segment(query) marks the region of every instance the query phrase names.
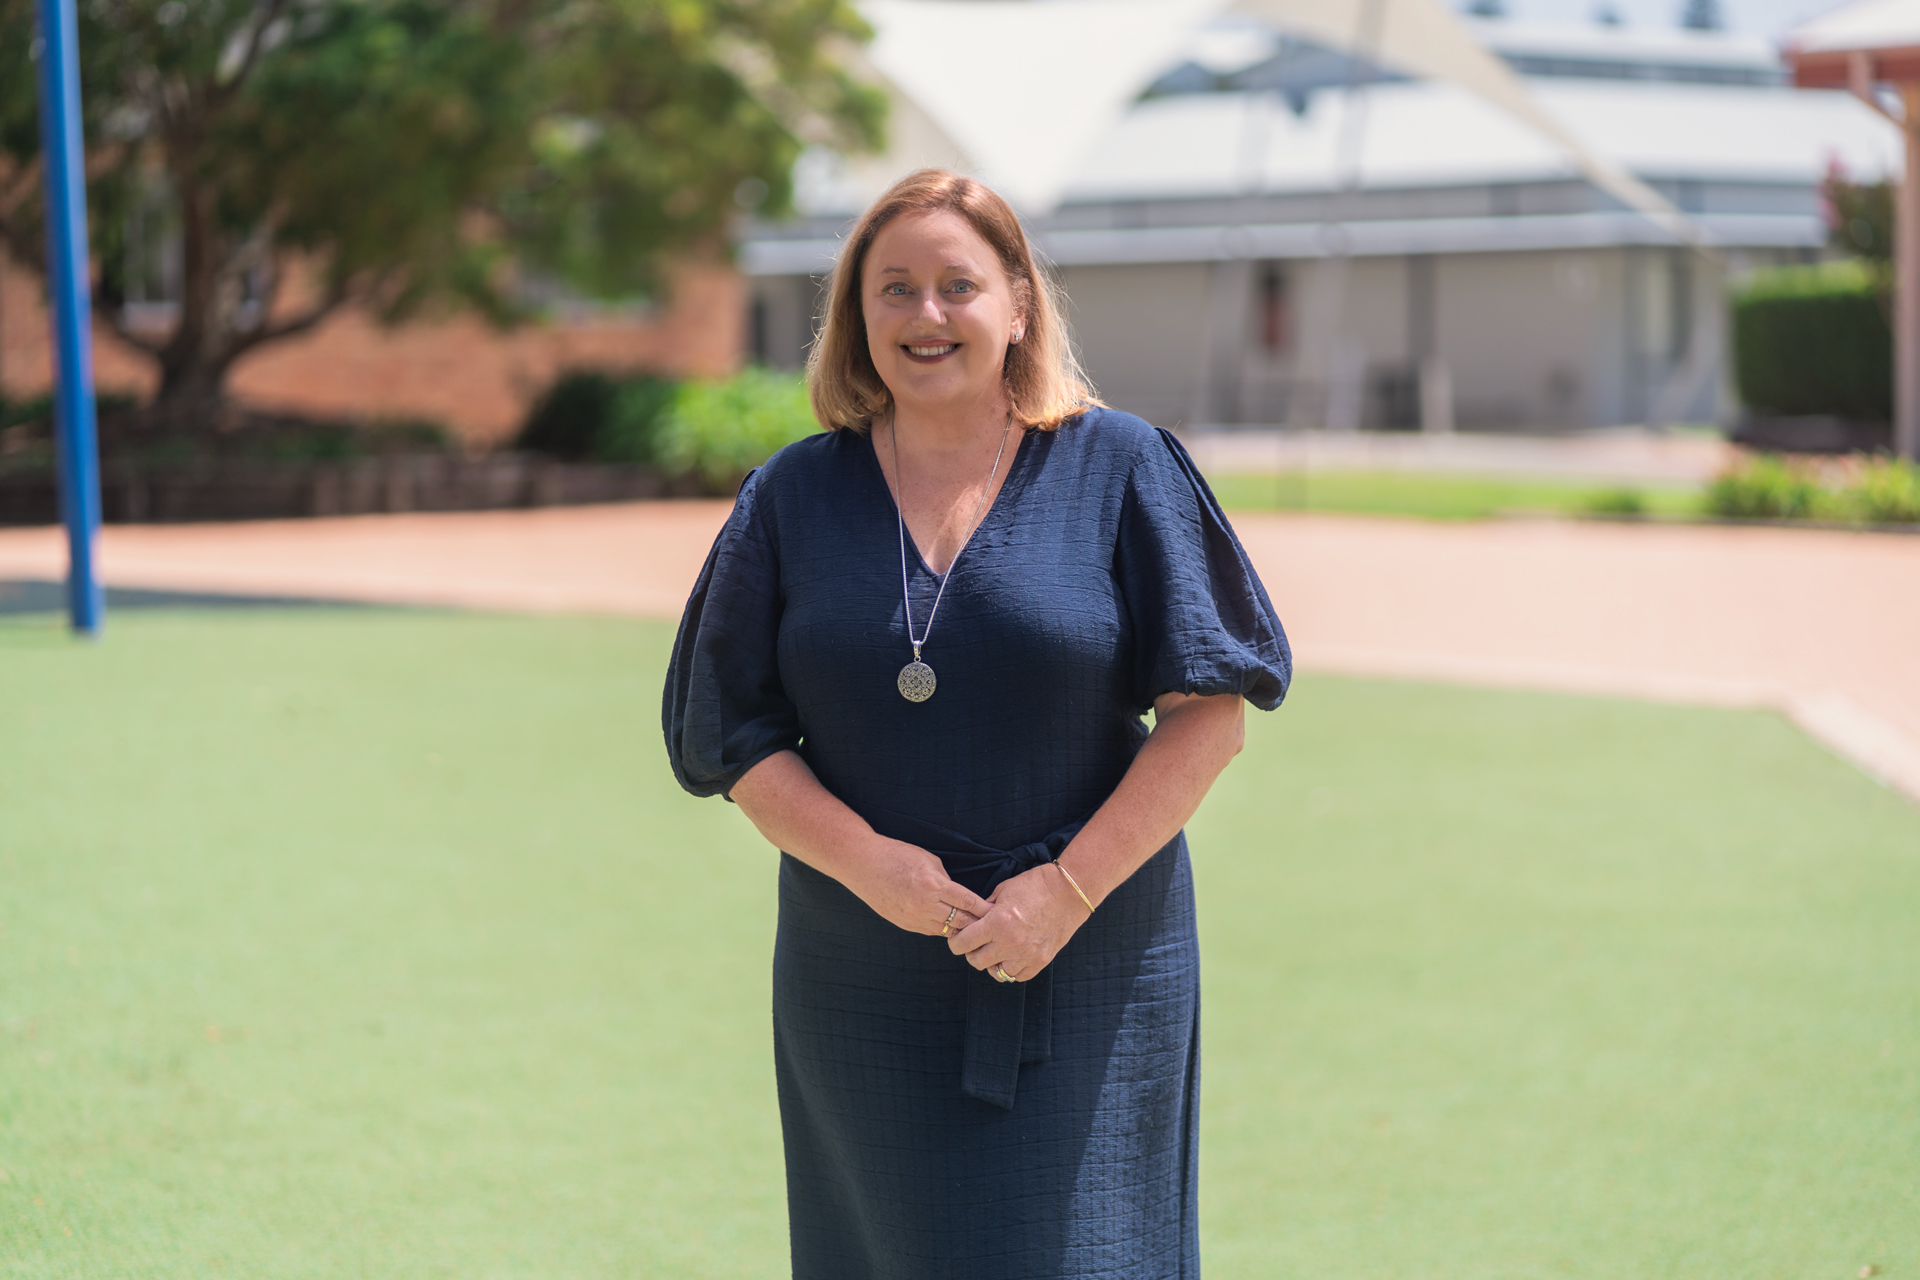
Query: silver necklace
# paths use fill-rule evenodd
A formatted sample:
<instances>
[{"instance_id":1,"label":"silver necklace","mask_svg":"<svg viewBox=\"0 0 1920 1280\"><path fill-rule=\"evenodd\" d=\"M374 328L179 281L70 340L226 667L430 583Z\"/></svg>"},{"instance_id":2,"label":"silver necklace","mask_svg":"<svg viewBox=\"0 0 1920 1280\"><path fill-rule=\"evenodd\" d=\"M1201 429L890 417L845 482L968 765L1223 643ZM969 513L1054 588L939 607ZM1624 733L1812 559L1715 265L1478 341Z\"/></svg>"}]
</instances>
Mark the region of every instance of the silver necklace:
<instances>
[{"instance_id":1,"label":"silver necklace","mask_svg":"<svg viewBox=\"0 0 1920 1280\"><path fill-rule=\"evenodd\" d=\"M905 699L917 703L926 701L935 692L937 681L934 670L921 659L922 646L927 643L948 581L977 529L983 508L1002 459L1011 424L1010 413L1005 423L993 465L969 523L968 533L945 573L939 574L939 586L924 629L916 638L911 605L904 523L904 483L900 467L897 438L897 421L889 426L898 493L896 499L904 605L908 636L913 652L913 660L899 671L897 689Z\"/></svg>"}]
</instances>

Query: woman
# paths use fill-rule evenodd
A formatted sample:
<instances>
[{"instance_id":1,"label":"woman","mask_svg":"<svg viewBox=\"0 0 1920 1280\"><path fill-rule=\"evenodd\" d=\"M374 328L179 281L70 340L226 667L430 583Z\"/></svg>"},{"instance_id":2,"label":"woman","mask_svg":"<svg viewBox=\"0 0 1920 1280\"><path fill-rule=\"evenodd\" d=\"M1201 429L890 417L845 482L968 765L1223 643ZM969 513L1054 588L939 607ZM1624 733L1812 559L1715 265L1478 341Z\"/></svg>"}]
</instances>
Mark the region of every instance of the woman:
<instances>
[{"instance_id":1,"label":"woman","mask_svg":"<svg viewBox=\"0 0 1920 1280\"><path fill-rule=\"evenodd\" d=\"M1097 403L1078 374L1061 318L1012 210L983 184L942 171L918 171L884 194L847 238L809 371L814 407L827 432L788 447L747 480L688 603L670 667L663 718L676 777L695 795L727 794L781 853L773 1036L785 1148L793 1274L803 1280L1159 1279L1198 1275L1196 1181L1198 971L1191 874L1181 828L1243 739L1242 698L1270 710L1283 698L1292 664L1277 617L1211 494L1174 438Z\"/></svg>"}]
</instances>

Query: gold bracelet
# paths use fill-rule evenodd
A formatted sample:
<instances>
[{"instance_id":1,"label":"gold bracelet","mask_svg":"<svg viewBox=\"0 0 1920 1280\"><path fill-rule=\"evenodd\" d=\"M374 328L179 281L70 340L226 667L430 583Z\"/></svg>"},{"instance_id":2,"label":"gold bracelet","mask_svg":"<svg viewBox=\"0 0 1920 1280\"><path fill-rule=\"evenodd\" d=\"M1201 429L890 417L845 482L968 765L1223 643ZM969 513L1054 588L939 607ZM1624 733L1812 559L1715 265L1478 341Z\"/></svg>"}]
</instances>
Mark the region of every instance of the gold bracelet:
<instances>
[{"instance_id":1,"label":"gold bracelet","mask_svg":"<svg viewBox=\"0 0 1920 1280\"><path fill-rule=\"evenodd\" d=\"M1056 859L1052 863L1068 881L1075 892L1086 906L1090 914L1095 912L1094 906L1070 872Z\"/></svg>"}]
</instances>

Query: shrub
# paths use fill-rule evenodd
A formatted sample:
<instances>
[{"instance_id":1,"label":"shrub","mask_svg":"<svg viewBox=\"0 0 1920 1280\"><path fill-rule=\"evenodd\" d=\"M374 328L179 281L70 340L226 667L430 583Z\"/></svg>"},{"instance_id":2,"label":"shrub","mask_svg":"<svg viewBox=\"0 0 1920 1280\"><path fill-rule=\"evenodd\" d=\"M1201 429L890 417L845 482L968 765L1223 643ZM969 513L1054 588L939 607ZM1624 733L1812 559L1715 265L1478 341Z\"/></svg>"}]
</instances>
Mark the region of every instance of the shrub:
<instances>
[{"instance_id":1,"label":"shrub","mask_svg":"<svg viewBox=\"0 0 1920 1280\"><path fill-rule=\"evenodd\" d=\"M27 400L10 400L0 394L0 429L22 425L51 427L54 409L52 397L44 394Z\"/></svg>"},{"instance_id":2,"label":"shrub","mask_svg":"<svg viewBox=\"0 0 1920 1280\"><path fill-rule=\"evenodd\" d=\"M1584 504L1586 511L1598 515L1638 516L1646 515L1647 505L1644 495L1640 491L1630 488L1618 488L1600 491L1588 497Z\"/></svg>"},{"instance_id":3,"label":"shrub","mask_svg":"<svg viewBox=\"0 0 1920 1280\"><path fill-rule=\"evenodd\" d=\"M1855 518L1867 523L1920 523L1920 466L1908 460L1873 459L1864 464L1855 482L1842 493L1843 501Z\"/></svg>"},{"instance_id":4,"label":"shrub","mask_svg":"<svg viewBox=\"0 0 1920 1280\"><path fill-rule=\"evenodd\" d=\"M1879 290L1880 277L1865 262L1849 261L1763 271L1750 280L1733 301L1734 374L1742 400L1753 409L1785 415L1832 415L1864 421L1890 421L1893 395L1892 335Z\"/></svg>"},{"instance_id":5,"label":"shrub","mask_svg":"<svg viewBox=\"0 0 1920 1280\"><path fill-rule=\"evenodd\" d=\"M595 461L631 464L659 462L659 439L665 416L679 388L676 383L659 377L644 376L626 381L618 386L601 427L594 440L591 455Z\"/></svg>"},{"instance_id":6,"label":"shrub","mask_svg":"<svg viewBox=\"0 0 1920 1280\"><path fill-rule=\"evenodd\" d=\"M689 383L679 389L660 429L659 460L672 471L697 474L711 486L726 485L765 461L782 446L818 431L803 378L751 367L724 381Z\"/></svg>"},{"instance_id":7,"label":"shrub","mask_svg":"<svg viewBox=\"0 0 1920 1280\"><path fill-rule=\"evenodd\" d=\"M48 392L25 400L10 400L0 394L0 429L24 425L52 431L56 410L54 397ZM118 413L127 413L136 409L140 402L139 397L123 392L95 390L96 415L102 418Z\"/></svg>"},{"instance_id":8,"label":"shrub","mask_svg":"<svg viewBox=\"0 0 1920 1280\"><path fill-rule=\"evenodd\" d=\"M1708 489L1706 503L1710 514L1735 518L1803 519L1812 517L1821 501L1821 489L1816 479L1803 467L1792 465L1773 455L1759 455L1717 477Z\"/></svg>"},{"instance_id":9,"label":"shrub","mask_svg":"<svg viewBox=\"0 0 1920 1280\"><path fill-rule=\"evenodd\" d=\"M657 441L662 415L675 393L676 383L655 376L619 377L602 371L576 370L561 376L534 406L513 443L516 448L564 460L635 464L657 462Z\"/></svg>"}]
</instances>

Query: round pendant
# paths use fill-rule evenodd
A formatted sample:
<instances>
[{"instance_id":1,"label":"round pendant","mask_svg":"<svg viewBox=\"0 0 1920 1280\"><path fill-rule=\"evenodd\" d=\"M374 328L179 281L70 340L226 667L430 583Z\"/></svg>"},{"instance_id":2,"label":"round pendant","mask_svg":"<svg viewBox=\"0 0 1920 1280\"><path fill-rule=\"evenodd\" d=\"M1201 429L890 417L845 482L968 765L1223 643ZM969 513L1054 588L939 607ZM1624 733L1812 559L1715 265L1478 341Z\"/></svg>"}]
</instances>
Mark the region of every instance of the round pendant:
<instances>
[{"instance_id":1,"label":"round pendant","mask_svg":"<svg viewBox=\"0 0 1920 1280\"><path fill-rule=\"evenodd\" d=\"M926 701L935 691L937 683L933 669L922 661L916 660L900 669L897 681L898 690L905 699L917 703Z\"/></svg>"}]
</instances>

